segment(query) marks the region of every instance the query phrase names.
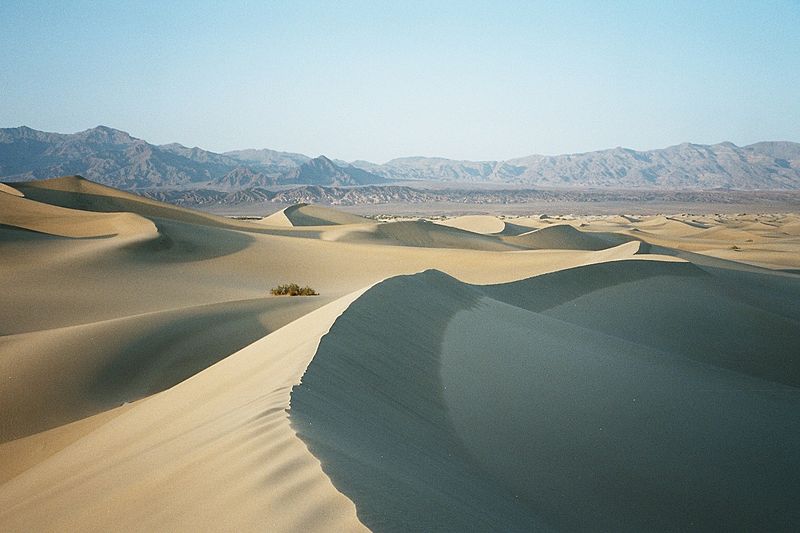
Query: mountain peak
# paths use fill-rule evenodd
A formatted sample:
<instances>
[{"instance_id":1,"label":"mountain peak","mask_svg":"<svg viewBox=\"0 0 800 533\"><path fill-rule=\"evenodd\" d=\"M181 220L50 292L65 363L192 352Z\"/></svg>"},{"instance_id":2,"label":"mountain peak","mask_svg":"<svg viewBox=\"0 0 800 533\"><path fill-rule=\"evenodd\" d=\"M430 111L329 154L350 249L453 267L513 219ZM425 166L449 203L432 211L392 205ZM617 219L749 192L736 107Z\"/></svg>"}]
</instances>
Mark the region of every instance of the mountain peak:
<instances>
[{"instance_id":1,"label":"mountain peak","mask_svg":"<svg viewBox=\"0 0 800 533\"><path fill-rule=\"evenodd\" d=\"M310 163L311 162L314 162L323 163L327 165L331 165L336 166L334 162L331 159L324 155L320 155L315 158L311 159Z\"/></svg>"},{"instance_id":2,"label":"mountain peak","mask_svg":"<svg viewBox=\"0 0 800 533\"><path fill-rule=\"evenodd\" d=\"M294 172L285 179L287 183L292 182L302 184L351 185L359 185L382 182L384 179L367 171L350 166L340 167L325 155L321 155L303 164Z\"/></svg>"},{"instance_id":3,"label":"mountain peak","mask_svg":"<svg viewBox=\"0 0 800 533\"><path fill-rule=\"evenodd\" d=\"M321 155L306 162L302 164L300 168L305 168L314 173L324 173L330 175L334 175L342 172L342 167L337 165L325 155Z\"/></svg>"},{"instance_id":4,"label":"mountain peak","mask_svg":"<svg viewBox=\"0 0 800 533\"><path fill-rule=\"evenodd\" d=\"M76 134L80 139L88 142L102 144L127 144L132 143L138 140L130 135L129 133L106 126L100 125L93 128L80 132Z\"/></svg>"}]
</instances>

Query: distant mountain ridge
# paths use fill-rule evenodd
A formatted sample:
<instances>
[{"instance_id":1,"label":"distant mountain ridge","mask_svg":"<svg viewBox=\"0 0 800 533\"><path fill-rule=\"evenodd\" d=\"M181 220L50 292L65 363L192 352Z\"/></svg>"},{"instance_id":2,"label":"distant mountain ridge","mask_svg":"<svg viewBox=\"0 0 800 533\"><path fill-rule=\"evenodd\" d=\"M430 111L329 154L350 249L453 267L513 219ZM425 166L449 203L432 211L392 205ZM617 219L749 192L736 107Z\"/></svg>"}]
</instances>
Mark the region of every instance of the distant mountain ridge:
<instances>
[{"instance_id":1,"label":"distant mountain ridge","mask_svg":"<svg viewBox=\"0 0 800 533\"><path fill-rule=\"evenodd\" d=\"M404 157L380 165L361 160L350 163L321 156L313 159L305 155L271 150L238 150L221 154L177 144L153 145L119 130L103 126L72 134L43 132L24 127L0 129L0 177L9 181L42 179L71 174L78 174L97 182L128 190L150 189L179 190L199 188L232 191L260 188L279 188L292 185L349 186L377 185L400 181L435 181L478 184L483 183L508 184L550 188L577 187L678 190L683 189L800 190L800 144L786 141L762 142L742 147L726 142L713 145L683 144L655 150L642 151L620 148L585 153L550 156L535 155L503 161L459 161L442 158Z\"/></svg>"},{"instance_id":2,"label":"distant mountain ridge","mask_svg":"<svg viewBox=\"0 0 800 533\"><path fill-rule=\"evenodd\" d=\"M757 203L761 205L800 205L800 190L782 191L685 190L681 191L658 190L578 189L538 189L418 188L402 185L369 185L357 187L333 187L314 185L302 185L274 190L257 187L235 191L224 191L198 188L189 190L143 190L139 193L149 198L181 206L201 209L210 206L245 206L262 205L267 202L288 205L302 203L338 206L355 206L396 204L409 205L413 204L444 203L453 206L465 206L466 211L498 205L535 203L546 205L572 204L593 205L604 202L631 205L673 204L722 205Z\"/></svg>"},{"instance_id":3,"label":"distant mountain ridge","mask_svg":"<svg viewBox=\"0 0 800 533\"><path fill-rule=\"evenodd\" d=\"M125 132L102 126L72 134L42 132L24 127L0 129L0 178L16 181L45 179L65 175L79 175L96 182L127 190L154 189L189 189L203 187L225 190L237 190L255 187L274 187L294 184L337 185L360 185L386 182L384 178L351 166L339 166L324 156L313 159L303 155L265 150L248 150L219 154L195 147L189 148L176 143L157 146L133 137Z\"/></svg>"},{"instance_id":4,"label":"distant mountain ridge","mask_svg":"<svg viewBox=\"0 0 800 533\"><path fill-rule=\"evenodd\" d=\"M359 161L353 164L389 179L400 180L422 179L467 182L487 182L517 184L545 187L570 187L579 186L607 188L700 189L722 188L750 190L783 190L800 188L800 144L789 142L763 142L743 147L726 142L714 145L701 145L686 143L662 149L643 151L620 148L585 153L550 156L535 155L503 161L477 162L418 157L394 159L381 166Z\"/></svg>"}]
</instances>

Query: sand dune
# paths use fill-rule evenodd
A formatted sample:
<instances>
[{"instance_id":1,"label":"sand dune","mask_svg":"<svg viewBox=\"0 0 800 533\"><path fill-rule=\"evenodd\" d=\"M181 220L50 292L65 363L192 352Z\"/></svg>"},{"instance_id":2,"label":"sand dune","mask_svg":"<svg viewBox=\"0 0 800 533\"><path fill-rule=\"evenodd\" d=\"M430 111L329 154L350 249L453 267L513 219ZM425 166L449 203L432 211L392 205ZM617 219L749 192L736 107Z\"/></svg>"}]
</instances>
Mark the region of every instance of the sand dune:
<instances>
[{"instance_id":1,"label":"sand dune","mask_svg":"<svg viewBox=\"0 0 800 533\"><path fill-rule=\"evenodd\" d=\"M122 530L159 530L356 531L364 529L357 520L353 504L335 490L303 443L293 435L286 412L291 386L298 382L320 339L335 318L359 293L355 293L313 312L240 351L164 393L151 396L0 487L0 523L5 531Z\"/></svg>"},{"instance_id":2,"label":"sand dune","mask_svg":"<svg viewBox=\"0 0 800 533\"><path fill-rule=\"evenodd\" d=\"M800 285L796 281L776 283L756 302L745 279L734 285L688 263L624 261L569 270L503 286L470 287L436 272L389 280L373 288L348 308L323 340L300 385L293 389L291 419L337 488L356 502L360 520L370 528L405 530L528 530L543 526L571 530L644 530L788 528L800 518L792 496L800 489L800 423L796 391L800 370L796 355L800 350L799 308L796 303L784 314L776 313L769 301L789 288L795 296ZM673 294L676 301L691 296L691 303L641 297L645 294ZM384 323L393 327L373 327L377 313ZM708 351L719 342L725 349ZM623 312L607 314L609 306Z\"/></svg>"},{"instance_id":3,"label":"sand dune","mask_svg":"<svg viewBox=\"0 0 800 533\"><path fill-rule=\"evenodd\" d=\"M636 224L637 227L659 227L669 225L669 219L665 216L659 215L657 216L649 217L641 221Z\"/></svg>"},{"instance_id":4,"label":"sand dune","mask_svg":"<svg viewBox=\"0 0 800 533\"><path fill-rule=\"evenodd\" d=\"M617 217L584 217L576 219L584 233L602 238L611 244L617 244L626 236L654 245L680 250L703 253L713 257L723 257L731 260L774 270L800 267L800 240L795 238L800 234L792 225L797 223L797 215L785 214L781 215L775 214L754 216L746 215L700 215L679 214L668 216L658 216L630 221L626 216L624 223Z\"/></svg>"},{"instance_id":5,"label":"sand dune","mask_svg":"<svg viewBox=\"0 0 800 533\"><path fill-rule=\"evenodd\" d=\"M0 224L51 235L76 238L109 237L115 236L148 239L156 238L158 233L156 226L151 221L132 213L93 213L85 211L54 206L38 202L19 196L2 193L0 197Z\"/></svg>"},{"instance_id":6,"label":"sand dune","mask_svg":"<svg viewBox=\"0 0 800 533\"><path fill-rule=\"evenodd\" d=\"M288 207L262 220L262 223L269 225L286 226L294 227L299 226L320 226L350 224L360 224L372 222L368 219L340 211L335 210L313 205L305 204L298 204Z\"/></svg>"},{"instance_id":7,"label":"sand dune","mask_svg":"<svg viewBox=\"0 0 800 533\"><path fill-rule=\"evenodd\" d=\"M796 257L797 247L782 245L772 246L762 243L744 248L738 245L730 246L723 248L710 248L701 251L704 255L773 270L788 270L797 269L800 258Z\"/></svg>"},{"instance_id":8,"label":"sand dune","mask_svg":"<svg viewBox=\"0 0 800 533\"><path fill-rule=\"evenodd\" d=\"M442 225L480 234L489 235L518 235L530 231L530 227L524 226L506 221L497 217L488 215L465 215L438 221L436 223Z\"/></svg>"},{"instance_id":9,"label":"sand dune","mask_svg":"<svg viewBox=\"0 0 800 533\"><path fill-rule=\"evenodd\" d=\"M738 215L462 217L435 223L419 219L380 222L317 206L295 205L256 222L233 220L157 203L72 176L0 188L0 531L122 530L445 531L791 529L800 519L792 500L800 487L800 421L798 405L800 328L800 219L797 215ZM311 285L322 294L312 298L272 297L268 288L288 281Z\"/></svg>"},{"instance_id":10,"label":"sand dune","mask_svg":"<svg viewBox=\"0 0 800 533\"><path fill-rule=\"evenodd\" d=\"M0 444L0 485L40 463L111 420L136 404L124 404L118 407L47 430Z\"/></svg>"},{"instance_id":11,"label":"sand dune","mask_svg":"<svg viewBox=\"0 0 800 533\"><path fill-rule=\"evenodd\" d=\"M800 220L793 220L780 226L779 227L780 231L793 236L800 236Z\"/></svg>"},{"instance_id":12,"label":"sand dune","mask_svg":"<svg viewBox=\"0 0 800 533\"><path fill-rule=\"evenodd\" d=\"M10 194L14 196L23 197L24 195L23 193L9 185L0 182L0 193Z\"/></svg>"},{"instance_id":13,"label":"sand dune","mask_svg":"<svg viewBox=\"0 0 800 533\"><path fill-rule=\"evenodd\" d=\"M0 352L6 354L0 362L0 374L15 377L0 390L0 403L4 407L0 415L0 443L62 425L141 398L168 388L188 378L219 360L309 312L331 299L266 298L201 306L114 319L67 327L0 337Z\"/></svg>"},{"instance_id":14,"label":"sand dune","mask_svg":"<svg viewBox=\"0 0 800 533\"><path fill-rule=\"evenodd\" d=\"M506 227L505 222L496 217L488 215L466 215L452 218L437 222L439 224L481 234L498 234L504 231Z\"/></svg>"},{"instance_id":15,"label":"sand dune","mask_svg":"<svg viewBox=\"0 0 800 533\"><path fill-rule=\"evenodd\" d=\"M456 248L489 251L510 251L518 248L507 245L495 238L457 228L451 228L425 221L404 221L384 223L376 226L373 235L378 239L404 246L435 248Z\"/></svg>"},{"instance_id":16,"label":"sand dune","mask_svg":"<svg viewBox=\"0 0 800 533\"><path fill-rule=\"evenodd\" d=\"M516 236L504 237L504 242L533 249L566 249L589 250L600 250L608 247L608 243L590 234L582 232L567 224L561 224L530 231Z\"/></svg>"},{"instance_id":17,"label":"sand dune","mask_svg":"<svg viewBox=\"0 0 800 533\"><path fill-rule=\"evenodd\" d=\"M758 238L757 235L744 229L730 228L722 226L718 226L701 230L692 236L696 239L721 241L733 243L740 242L751 242Z\"/></svg>"},{"instance_id":18,"label":"sand dune","mask_svg":"<svg viewBox=\"0 0 800 533\"><path fill-rule=\"evenodd\" d=\"M95 183L77 176L67 176L46 180L14 183L14 187L30 199L57 206L87 211L104 212L131 212L146 217L158 217L191 223L234 228L252 229L258 226L246 221L233 220L193 210L178 207L152 200L133 194Z\"/></svg>"}]
</instances>

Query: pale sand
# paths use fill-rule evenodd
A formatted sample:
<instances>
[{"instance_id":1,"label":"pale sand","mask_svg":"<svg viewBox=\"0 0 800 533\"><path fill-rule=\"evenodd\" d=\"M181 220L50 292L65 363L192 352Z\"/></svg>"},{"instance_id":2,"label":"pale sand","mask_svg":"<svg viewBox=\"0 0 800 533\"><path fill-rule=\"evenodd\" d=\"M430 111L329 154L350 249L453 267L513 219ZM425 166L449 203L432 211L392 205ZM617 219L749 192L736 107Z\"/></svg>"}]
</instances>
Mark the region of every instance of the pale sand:
<instances>
[{"instance_id":1,"label":"pale sand","mask_svg":"<svg viewBox=\"0 0 800 533\"><path fill-rule=\"evenodd\" d=\"M23 437L0 444L0 484L4 483L43 461L120 414L136 404L124 404L124 405L69 423L38 433Z\"/></svg>"},{"instance_id":2,"label":"pale sand","mask_svg":"<svg viewBox=\"0 0 800 533\"><path fill-rule=\"evenodd\" d=\"M439 224L481 234L492 235L509 235L513 236L528 232L532 229L530 226L512 223L501 218L489 215L468 215L439 220L435 222Z\"/></svg>"},{"instance_id":3,"label":"pale sand","mask_svg":"<svg viewBox=\"0 0 800 533\"><path fill-rule=\"evenodd\" d=\"M420 219L382 223L315 206L294 206L257 222L232 220L162 204L72 177L0 189L0 445L0 530L351 530L368 526L375 529L525 529L544 526L571 527L591 519L612 528L637 528L656 517L664 527L685 525L661 507L636 504L627 511L593 502L582 484L551 477L548 485L582 498L564 519L565 498L555 503L507 472L508 463L488 461L484 439L498 434L529 435L532 430L526 417L500 427L483 418L476 427L459 416L485 416L482 406L502 401L503 379L513 381L507 361L547 368L537 353L519 348L547 340L554 353L571 343L564 359L581 352L642 362L661 354L708 365L710 380L731 374L761 381L778 400L797 386L798 276L782 272L800 268L800 218L796 215L674 215L659 217L467 217L435 224ZM764 395L747 393L731 412L759 413L772 441L785 445L798 418L766 417ZM558 411L543 411L523 376L506 393L530 403L526 416L545 417L553 431L569 434ZM520 439L491 444L527 469L540 467L541 450L533 452ZM579 365L586 355L567 368L551 368L553 394L594 377ZM311 298L271 298L268 288L287 281L311 285L323 295ZM761 516L751 503L774 497L776 510L785 502L765 487L750 503L732 488L741 523ZM594 459L559 467L561 473L591 464L624 475L619 456L587 454ZM771 448L765 468L795 472L795 459ZM682 364L655 376L651 390L669 391L667 375L698 376ZM602 379L623 391L632 386L621 366ZM720 432L755 432L747 419L721 427ZM734 469L719 482L736 488L746 470ZM691 465L697 473L715 460L701 454ZM295 388L289 420L289 392L308 366L305 385ZM727 416L713 404L697 416ZM571 453L586 455L581 439L572 439ZM629 418L622 430L648 429ZM367 355L376 366L367 374L360 366ZM665 424L692 424L656 413ZM401 278L430 268L444 272ZM586 404L607 404L588 394ZM487 341L494 356L483 358Z\"/></svg>"},{"instance_id":4,"label":"pale sand","mask_svg":"<svg viewBox=\"0 0 800 533\"><path fill-rule=\"evenodd\" d=\"M307 204L297 204L283 209L259 221L261 223L268 226L288 227L321 226L369 223L375 223L368 219L333 209Z\"/></svg>"},{"instance_id":5,"label":"pale sand","mask_svg":"<svg viewBox=\"0 0 800 533\"><path fill-rule=\"evenodd\" d=\"M24 194L18 190L9 185L1 183L0 184L0 193L4 193L20 197L24 197Z\"/></svg>"},{"instance_id":6,"label":"pale sand","mask_svg":"<svg viewBox=\"0 0 800 533\"><path fill-rule=\"evenodd\" d=\"M439 224L481 234L501 234L506 228L506 223L497 217L488 215L468 215L466 216L455 217L438 222Z\"/></svg>"},{"instance_id":7,"label":"pale sand","mask_svg":"<svg viewBox=\"0 0 800 533\"><path fill-rule=\"evenodd\" d=\"M136 237L142 239L149 239L157 236L157 228L150 220L132 213L96 213L59 207L45 204L0 191L0 224L11 226L57 236L82 238L119 236L124 237Z\"/></svg>"},{"instance_id":8,"label":"pale sand","mask_svg":"<svg viewBox=\"0 0 800 533\"><path fill-rule=\"evenodd\" d=\"M338 315L361 293L356 292L306 315L161 394L154 394L0 487L0 523L5 531L121 530L130 531L176 530L277 531L355 531L364 529L357 520L353 504L335 490L321 470L318 462L291 430L287 412L291 387L298 383L321 338Z\"/></svg>"},{"instance_id":9,"label":"pale sand","mask_svg":"<svg viewBox=\"0 0 800 533\"><path fill-rule=\"evenodd\" d=\"M14 376L0 390L0 403L4 408L0 420L0 443L65 424L166 389L188 378L221 359L306 314L331 298L265 298L164 311L14 335L0 336L0 351L6 355L0 360L0 375Z\"/></svg>"}]
</instances>

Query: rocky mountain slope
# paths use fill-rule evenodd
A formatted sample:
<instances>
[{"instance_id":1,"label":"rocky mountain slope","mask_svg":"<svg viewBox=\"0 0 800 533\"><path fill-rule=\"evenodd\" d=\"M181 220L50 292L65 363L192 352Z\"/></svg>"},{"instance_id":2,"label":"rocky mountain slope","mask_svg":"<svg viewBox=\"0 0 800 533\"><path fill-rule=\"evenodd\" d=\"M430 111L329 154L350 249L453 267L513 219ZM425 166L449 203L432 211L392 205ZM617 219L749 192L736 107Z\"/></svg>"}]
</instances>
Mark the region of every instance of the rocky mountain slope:
<instances>
[{"instance_id":1,"label":"rocky mountain slope","mask_svg":"<svg viewBox=\"0 0 800 533\"><path fill-rule=\"evenodd\" d=\"M356 185L385 182L383 178L351 166L341 167L322 155L314 160L302 155L264 150L249 150L220 154L196 148L188 148L179 144L153 145L124 132L103 126L73 134L61 134L38 131L24 127L0 129L0 178L13 181L44 179L64 175L79 175L96 182L128 190L153 189L191 189L199 187L228 190L300 184L331 185Z\"/></svg>"},{"instance_id":2,"label":"rocky mountain slope","mask_svg":"<svg viewBox=\"0 0 800 533\"><path fill-rule=\"evenodd\" d=\"M260 206L267 202L288 205L303 203L339 206L398 205L416 205L431 204L452 206L459 213L460 206L467 211L480 206L523 204L537 204L547 211L549 205L582 205L581 211L597 209L604 205L630 206L665 205L697 206L740 206L761 205L795 210L800 203L800 190L786 191L749 191L719 190L707 191L692 189L679 191L669 190L571 189L497 189L457 188L428 189L397 185L369 185L357 187L331 187L315 185L304 185L279 189L279 190L257 187L234 191L206 189L167 190L159 189L142 190L138 192L149 198L185 207L200 208Z\"/></svg>"},{"instance_id":3,"label":"rocky mountain slope","mask_svg":"<svg viewBox=\"0 0 800 533\"><path fill-rule=\"evenodd\" d=\"M684 144L656 150L642 151L620 148L587 153L550 156L535 155L503 161L459 161L440 158L410 157L395 159L381 165L359 160L350 163L321 156L313 159L301 154L262 150L240 150L221 154L175 144L156 146L118 130L102 126L74 134L43 132L24 127L0 129L0 177L9 181L40 179L77 173L91 180L125 189L166 189L179 190L203 188L224 191L237 191L258 188L278 188L291 185L356 186L419 180L480 184L484 183L509 184L548 188L587 187L615 189L698 190L725 189L750 190L800 190L800 144L789 142L762 142L742 147L727 142L713 145Z\"/></svg>"},{"instance_id":4,"label":"rocky mountain slope","mask_svg":"<svg viewBox=\"0 0 800 533\"><path fill-rule=\"evenodd\" d=\"M389 179L400 180L422 179L448 181L513 183L546 187L582 186L615 188L696 189L712 189L716 188L777 190L800 188L800 144L787 142L764 142L742 147L727 142L713 145L700 145L687 143L658 150L642 151L620 148L587 153L550 156L535 155L504 161L477 162L418 157L394 159L381 166L358 160L352 164Z\"/></svg>"}]
</instances>

